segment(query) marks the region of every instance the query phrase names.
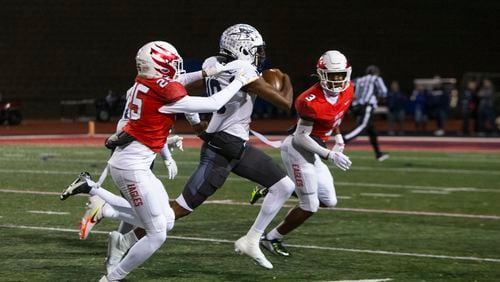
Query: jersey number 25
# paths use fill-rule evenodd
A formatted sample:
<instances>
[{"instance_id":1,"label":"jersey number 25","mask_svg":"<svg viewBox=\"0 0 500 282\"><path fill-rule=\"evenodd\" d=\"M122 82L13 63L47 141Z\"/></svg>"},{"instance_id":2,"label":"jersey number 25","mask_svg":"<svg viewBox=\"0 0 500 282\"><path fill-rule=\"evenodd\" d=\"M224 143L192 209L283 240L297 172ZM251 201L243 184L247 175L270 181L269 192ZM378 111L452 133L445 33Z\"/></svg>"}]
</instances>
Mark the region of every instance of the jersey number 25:
<instances>
[{"instance_id":1,"label":"jersey number 25","mask_svg":"<svg viewBox=\"0 0 500 282\"><path fill-rule=\"evenodd\" d=\"M140 119L141 113L142 101L138 96L143 93L147 93L150 89L146 86L141 84L137 84L132 95L131 95L127 101L127 113L128 118L132 120L136 120Z\"/></svg>"}]
</instances>

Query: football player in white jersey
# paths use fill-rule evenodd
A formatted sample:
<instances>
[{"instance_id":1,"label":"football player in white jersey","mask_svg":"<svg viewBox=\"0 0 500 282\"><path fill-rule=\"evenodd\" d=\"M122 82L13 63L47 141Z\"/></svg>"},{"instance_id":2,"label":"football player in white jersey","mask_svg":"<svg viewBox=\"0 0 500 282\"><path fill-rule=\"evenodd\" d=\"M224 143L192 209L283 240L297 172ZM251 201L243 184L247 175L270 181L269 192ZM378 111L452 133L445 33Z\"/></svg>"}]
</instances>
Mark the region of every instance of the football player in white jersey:
<instances>
[{"instance_id":1,"label":"football player in white jersey","mask_svg":"<svg viewBox=\"0 0 500 282\"><path fill-rule=\"evenodd\" d=\"M99 281L120 281L150 257L166 240L168 231L173 228L175 218L174 211L170 208L168 195L162 184L151 171L150 167L157 154L164 146L170 130L175 120L175 113L186 112L212 112L219 109L237 93L240 88L257 79L258 75L255 67L243 60L233 63L241 67L236 72L233 81L225 89L210 97L189 97L183 85L175 79L183 72L182 59L172 44L161 41L146 43L138 52L136 58L138 74L135 80L131 102L127 105L130 111L129 119L123 129L124 133L120 136L128 141L117 147L108 162L111 176L125 198L115 195L96 185L85 172L60 195L62 200L79 193L87 193L92 196L97 195L107 202L113 203L117 208L111 210L129 216L125 221L141 227L145 230L145 236L138 240L123 259Z\"/></svg>"},{"instance_id":2,"label":"football player in white jersey","mask_svg":"<svg viewBox=\"0 0 500 282\"><path fill-rule=\"evenodd\" d=\"M290 109L292 104L293 90L289 77L285 73L282 90L277 90L265 81L262 77L243 88L223 107L213 114L206 131L202 136L204 143L201 150L200 164L187 182L181 195L171 204L177 218L188 215L221 187L231 172L264 186L270 187L270 192L263 204L259 214L254 224L248 233L235 242L235 250L251 257L260 265L266 268L273 268L272 264L268 261L259 248L259 240L267 226L278 212L294 190L294 183L278 165L273 159L260 150L248 144L251 116L256 96L260 97L281 108ZM226 29L220 39L220 55L208 58L202 66L207 69L215 64L226 64L236 59L245 60L259 68L265 59L265 43L259 32L252 26L245 24L236 24ZM225 73L220 73L205 79L206 90L210 94L221 90L228 86L232 78L231 74Z\"/></svg>"}]
</instances>

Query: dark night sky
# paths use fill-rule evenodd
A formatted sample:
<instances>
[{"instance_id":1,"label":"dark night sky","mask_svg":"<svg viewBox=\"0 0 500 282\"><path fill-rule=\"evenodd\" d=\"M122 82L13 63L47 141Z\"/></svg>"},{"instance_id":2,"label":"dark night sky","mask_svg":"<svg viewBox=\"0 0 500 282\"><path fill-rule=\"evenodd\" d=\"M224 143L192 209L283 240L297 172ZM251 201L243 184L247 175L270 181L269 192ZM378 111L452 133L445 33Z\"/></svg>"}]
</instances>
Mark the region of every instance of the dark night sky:
<instances>
[{"instance_id":1,"label":"dark night sky","mask_svg":"<svg viewBox=\"0 0 500 282\"><path fill-rule=\"evenodd\" d=\"M129 87L135 74L134 55L140 46L151 40L163 40L174 44L186 61L207 57L217 52L219 36L224 29L233 24L243 22L253 25L262 33L268 46L268 54L273 65L290 74L297 92L304 89L307 75L313 73L316 60L327 49L337 49L343 52L353 64L354 76L361 75L366 65L379 64L386 80L398 79L408 89L414 77L431 77L436 74L460 78L467 71L500 72L500 20L500 2L496 1L311 1L71 1L46 1L8 0L2 2L0 33L0 51L1 63L0 91L5 96L39 103L64 99L102 97L108 88L123 90Z\"/></svg>"}]
</instances>

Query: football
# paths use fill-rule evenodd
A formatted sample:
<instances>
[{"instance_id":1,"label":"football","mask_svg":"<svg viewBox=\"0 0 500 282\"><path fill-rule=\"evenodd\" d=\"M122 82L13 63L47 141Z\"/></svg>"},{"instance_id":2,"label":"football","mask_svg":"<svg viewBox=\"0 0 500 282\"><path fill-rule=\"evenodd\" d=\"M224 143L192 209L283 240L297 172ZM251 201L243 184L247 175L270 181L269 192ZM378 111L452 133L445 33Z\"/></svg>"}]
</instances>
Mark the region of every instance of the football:
<instances>
[{"instance_id":1,"label":"football","mask_svg":"<svg viewBox=\"0 0 500 282\"><path fill-rule=\"evenodd\" d=\"M278 69L267 69L262 72L262 76L265 81L272 86L277 90L281 90L283 86L283 73Z\"/></svg>"}]
</instances>

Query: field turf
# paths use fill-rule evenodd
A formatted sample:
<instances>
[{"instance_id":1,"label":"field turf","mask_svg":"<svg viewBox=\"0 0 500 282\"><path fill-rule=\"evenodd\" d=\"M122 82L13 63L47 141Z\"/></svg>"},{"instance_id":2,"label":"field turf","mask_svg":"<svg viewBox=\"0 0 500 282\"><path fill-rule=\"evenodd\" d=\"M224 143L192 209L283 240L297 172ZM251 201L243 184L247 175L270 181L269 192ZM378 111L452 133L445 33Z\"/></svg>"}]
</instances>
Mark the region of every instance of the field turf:
<instances>
[{"instance_id":1,"label":"field turf","mask_svg":"<svg viewBox=\"0 0 500 282\"><path fill-rule=\"evenodd\" d=\"M322 209L305 224L287 237L285 242L293 255L287 258L265 253L274 265L273 271L260 268L248 258L234 253L233 242L248 231L260 207L248 205L249 194L254 184L232 174L222 189L191 215L178 221L164 246L147 262L129 275L127 281L338 281L346 280L401 281L500 281L500 154L467 153L392 152L390 159L382 163L376 162L371 152L347 151L353 162L352 169L345 173L332 167L339 203L335 209ZM107 233L117 227L117 221L105 220L95 227L94 231L85 242L78 239L78 222L83 213L86 197L72 197L62 203L57 196L81 171L88 171L97 177L105 165L109 152L97 147L21 146L0 146L0 281L97 281L104 273ZM166 179L166 171L161 161L157 162L155 172L163 182L171 198L177 197L188 177L197 165L199 152L196 148L174 153L179 169L178 179L171 181ZM274 226L297 201L291 198L270 227ZM117 193L110 176L104 186ZM279 161L279 152L275 149L266 151Z\"/></svg>"}]
</instances>

